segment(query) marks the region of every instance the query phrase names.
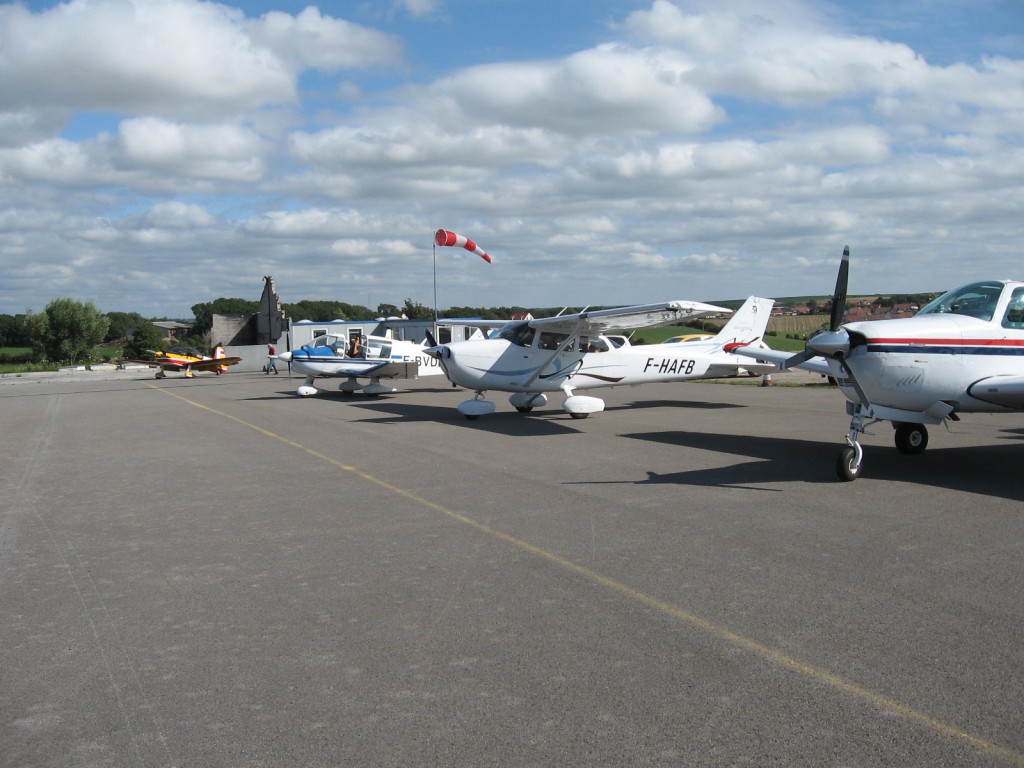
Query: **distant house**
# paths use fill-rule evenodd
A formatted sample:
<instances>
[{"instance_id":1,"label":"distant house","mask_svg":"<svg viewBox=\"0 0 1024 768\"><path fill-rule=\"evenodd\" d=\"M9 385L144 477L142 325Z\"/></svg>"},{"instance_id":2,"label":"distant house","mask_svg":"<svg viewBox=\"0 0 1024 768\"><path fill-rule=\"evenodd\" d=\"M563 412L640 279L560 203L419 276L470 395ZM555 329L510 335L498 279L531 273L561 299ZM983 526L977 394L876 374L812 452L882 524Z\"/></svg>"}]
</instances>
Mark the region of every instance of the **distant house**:
<instances>
[{"instance_id":1,"label":"distant house","mask_svg":"<svg viewBox=\"0 0 1024 768\"><path fill-rule=\"evenodd\" d=\"M183 323L175 321L153 321L152 323L158 330L161 334L163 341L176 341L188 334L192 327L190 324Z\"/></svg>"},{"instance_id":2,"label":"distant house","mask_svg":"<svg viewBox=\"0 0 1024 768\"><path fill-rule=\"evenodd\" d=\"M535 319L530 312L522 312L513 314L511 320L514 321L527 321Z\"/></svg>"}]
</instances>

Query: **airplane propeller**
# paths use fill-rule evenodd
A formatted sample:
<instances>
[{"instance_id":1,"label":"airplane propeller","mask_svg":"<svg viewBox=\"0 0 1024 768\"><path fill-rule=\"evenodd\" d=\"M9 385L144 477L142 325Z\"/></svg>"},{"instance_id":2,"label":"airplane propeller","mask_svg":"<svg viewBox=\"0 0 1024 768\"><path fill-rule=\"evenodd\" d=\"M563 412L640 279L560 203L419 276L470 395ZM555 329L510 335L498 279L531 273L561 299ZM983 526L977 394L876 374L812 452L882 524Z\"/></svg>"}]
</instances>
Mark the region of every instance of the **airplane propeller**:
<instances>
[{"instance_id":1,"label":"airplane propeller","mask_svg":"<svg viewBox=\"0 0 1024 768\"><path fill-rule=\"evenodd\" d=\"M443 354L446 350L446 348L438 343L429 328L426 332L426 340L428 345L424 350L425 354L435 358L435 359L442 360L444 355Z\"/></svg>"},{"instance_id":2,"label":"airplane propeller","mask_svg":"<svg viewBox=\"0 0 1024 768\"><path fill-rule=\"evenodd\" d=\"M844 249L833 295L828 329L815 332L809 336L803 351L787 359L781 366L783 370L800 364L816 356L820 356L838 361L842 369L846 373L862 404L868 406L870 402L857 380L846 359L852 346L849 332L841 324L846 311L850 250L848 245Z\"/></svg>"}]
</instances>

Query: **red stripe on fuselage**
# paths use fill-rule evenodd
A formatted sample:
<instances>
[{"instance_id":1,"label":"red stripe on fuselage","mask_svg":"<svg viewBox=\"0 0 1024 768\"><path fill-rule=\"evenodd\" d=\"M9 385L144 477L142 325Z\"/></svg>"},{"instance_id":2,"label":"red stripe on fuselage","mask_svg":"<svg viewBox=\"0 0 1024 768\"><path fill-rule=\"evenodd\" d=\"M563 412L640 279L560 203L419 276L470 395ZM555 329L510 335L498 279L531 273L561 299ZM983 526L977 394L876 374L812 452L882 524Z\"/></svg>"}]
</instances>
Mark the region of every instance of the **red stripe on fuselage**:
<instances>
[{"instance_id":1,"label":"red stripe on fuselage","mask_svg":"<svg viewBox=\"0 0 1024 768\"><path fill-rule=\"evenodd\" d=\"M1024 346L1024 339L947 339L925 338L870 338L866 341L869 345L882 344L893 344L939 346Z\"/></svg>"}]
</instances>

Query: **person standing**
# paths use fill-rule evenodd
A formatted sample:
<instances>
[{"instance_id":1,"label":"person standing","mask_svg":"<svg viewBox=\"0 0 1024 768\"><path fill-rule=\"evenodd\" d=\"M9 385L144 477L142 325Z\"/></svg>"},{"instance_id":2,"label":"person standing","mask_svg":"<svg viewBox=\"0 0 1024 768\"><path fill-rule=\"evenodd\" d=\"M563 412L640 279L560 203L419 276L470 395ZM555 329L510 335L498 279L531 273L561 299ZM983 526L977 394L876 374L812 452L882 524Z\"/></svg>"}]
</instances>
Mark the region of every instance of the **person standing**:
<instances>
[{"instance_id":1,"label":"person standing","mask_svg":"<svg viewBox=\"0 0 1024 768\"><path fill-rule=\"evenodd\" d=\"M269 376L272 370L274 375L278 375L278 370L276 365L277 353L275 345L271 342L268 346L268 363L266 367L266 374Z\"/></svg>"}]
</instances>

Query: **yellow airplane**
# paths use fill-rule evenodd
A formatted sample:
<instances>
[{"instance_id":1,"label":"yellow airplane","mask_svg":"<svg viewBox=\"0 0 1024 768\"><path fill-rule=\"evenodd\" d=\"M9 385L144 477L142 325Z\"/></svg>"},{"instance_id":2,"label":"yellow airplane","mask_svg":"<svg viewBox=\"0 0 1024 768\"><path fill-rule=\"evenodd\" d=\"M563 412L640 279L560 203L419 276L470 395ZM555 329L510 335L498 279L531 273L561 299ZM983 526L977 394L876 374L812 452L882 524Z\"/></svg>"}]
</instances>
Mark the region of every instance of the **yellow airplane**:
<instances>
[{"instance_id":1,"label":"yellow airplane","mask_svg":"<svg viewBox=\"0 0 1024 768\"><path fill-rule=\"evenodd\" d=\"M165 351L151 351L156 357L152 360L129 360L129 362L149 365L160 369L156 374L156 378L166 378L166 371L183 372L186 377L194 377L196 371L213 371L218 375L227 371L227 366L236 365L243 359L239 357L213 357L203 356L196 348L181 346L174 346Z\"/></svg>"}]
</instances>

